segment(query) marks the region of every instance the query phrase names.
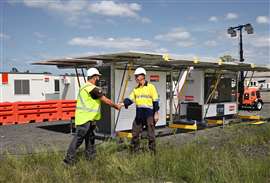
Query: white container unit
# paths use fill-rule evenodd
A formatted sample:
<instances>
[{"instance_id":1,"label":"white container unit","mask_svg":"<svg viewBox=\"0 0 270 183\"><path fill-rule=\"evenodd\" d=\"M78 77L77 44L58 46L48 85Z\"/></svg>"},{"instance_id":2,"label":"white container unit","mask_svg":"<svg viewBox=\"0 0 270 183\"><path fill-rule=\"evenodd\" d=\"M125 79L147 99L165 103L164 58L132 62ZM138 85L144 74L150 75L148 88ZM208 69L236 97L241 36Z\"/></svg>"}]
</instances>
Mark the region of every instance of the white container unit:
<instances>
[{"instance_id":1,"label":"white container unit","mask_svg":"<svg viewBox=\"0 0 270 183\"><path fill-rule=\"evenodd\" d=\"M237 73L233 72L223 71L220 77L216 90L214 90L217 79L219 74L214 71L193 69L187 76L186 83L183 87L182 91L180 95L180 115L185 116L190 119L201 120L205 118L219 117L224 116L232 115L236 114L238 110L237 99L237 88L236 83ZM209 95L213 91L212 99L207 102Z\"/></svg>"},{"instance_id":2,"label":"white container unit","mask_svg":"<svg viewBox=\"0 0 270 183\"><path fill-rule=\"evenodd\" d=\"M0 102L6 102L29 101L35 101L58 100L64 100L68 99L72 100L76 99L79 87L78 88L77 78L74 76L59 76L50 74L42 73L8 73L4 72L0 74ZM83 82L83 77L79 77L82 84Z\"/></svg>"}]
</instances>

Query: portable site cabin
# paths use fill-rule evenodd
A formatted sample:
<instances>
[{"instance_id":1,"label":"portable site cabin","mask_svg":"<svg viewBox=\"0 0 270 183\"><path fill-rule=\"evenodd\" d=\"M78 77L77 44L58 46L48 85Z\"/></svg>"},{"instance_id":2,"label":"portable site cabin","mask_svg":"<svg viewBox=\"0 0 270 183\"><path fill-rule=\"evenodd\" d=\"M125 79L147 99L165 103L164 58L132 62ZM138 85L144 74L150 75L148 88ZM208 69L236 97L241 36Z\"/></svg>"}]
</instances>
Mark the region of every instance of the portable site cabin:
<instances>
[{"instance_id":1,"label":"portable site cabin","mask_svg":"<svg viewBox=\"0 0 270 183\"><path fill-rule=\"evenodd\" d=\"M72 100L76 99L78 88L77 80L76 76L66 75L55 75L48 73L35 73L13 72L0 72L0 102L13 102L24 101L22 102L31 101L35 101L58 100ZM80 75L80 80L84 79Z\"/></svg>"},{"instance_id":2,"label":"portable site cabin","mask_svg":"<svg viewBox=\"0 0 270 183\"><path fill-rule=\"evenodd\" d=\"M166 126L167 111L169 111L169 118L171 123L174 122L175 116L173 113L179 114L179 116L188 118L192 120L202 121L206 118L232 115L238 113L237 102L237 80L238 72L242 70L251 70L264 71L268 69L264 67L256 67L252 64L240 63L230 63L202 62L190 60L183 60L169 59L167 55L135 52L122 52L124 53L106 54L66 59L61 59L37 62L33 64L46 65L56 65L60 68L69 68L74 67L77 74L80 68L83 74L83 68L88 68L93 66L98 67L102 75L101 86L105 92L106 96L117 102L128 96L131 91L136 85L133 75L134 69L140 66L145 67L148 73L146 79L156 86L160 97L160 119L156 126ZM107 106L102 105L102 110L103 118L97 123L99 132L103 134L113 135L115 131L131 130L133 120L135 115L135 104L127 110L123 109L119 112ZM174 90L178 89L178 93L184 92L184 95L178 97L177 103L178 107L174 105ZM173 73L178 73L178 77L173 77ZM169 106L167 106L167 100L169 100Z\"/></svg>"},{"instance_id":3,"label":"portable site cabin","mask_svg":"<svg viewBox=\"0 0 270 183\"><path fill-rule=\"evenodd\" d=\"M238 113L237 106L237 72L229 71L221 71L217 72L212 69L192 69L186 77L185 86L183 86L178 94L178 113L180 116L184 116L189 120L194 120L202 122L206 118L214 118L226 116L226 117L230 117ZM185 75L183 73L181 76Z\"/></svg>"}]
</instances>

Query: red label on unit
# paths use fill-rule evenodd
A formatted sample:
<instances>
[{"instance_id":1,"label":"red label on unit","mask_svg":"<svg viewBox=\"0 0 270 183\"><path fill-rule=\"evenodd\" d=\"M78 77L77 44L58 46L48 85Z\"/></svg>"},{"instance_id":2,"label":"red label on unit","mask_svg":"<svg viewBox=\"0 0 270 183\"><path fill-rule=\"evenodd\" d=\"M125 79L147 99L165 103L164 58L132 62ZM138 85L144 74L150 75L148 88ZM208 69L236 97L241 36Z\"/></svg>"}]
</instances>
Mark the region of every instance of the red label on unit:
<instances>
[{"instance_id":1,"label":"red label on unit","mask_svg":"<svg viewBox=\"0 0 270 183\"><path fill-rule=\"evenodd\" d=\"M44 80L45 82L49 82L49 77L45 77Z\"/></svg>"},{"instance_id":2,"label":"red label on unit","mask_svg":"<svg viewBox=\"0 0 270 183\"><path fill-rule=\"evenodd\" d=\"M185 96L185 101L193 101L194 100L194 96Z\"/></svg>"},{"instance_id":3,"label":"red label on unit","mask_svg":"<svg viewBox=\"0 0 270 183\"><path fill-rule=\"evenodd\" d=\"M158 82L160 80L160 76L158 75L150 75L150 81L153 82Z\"/></svg>"},{"instance_id":4,"label":"red label on unit","mask_svg":"<svg viewBox=\"0 0 270 183\"><path fill-rule=\"evenodd\" d=\"M229 111L235 111L235 105L230 105L229 107Z\"/></svg>"},{"instance_id":5,"label":"red label on unit","mask_svg":"<svg viewBox=\"0 0 270 183\"><path fill-rule=\"evenodd\" d=\"M8 84L8 73L4 73L6 72L2 73L2 84Z\"/></svg>"}]
</instances>

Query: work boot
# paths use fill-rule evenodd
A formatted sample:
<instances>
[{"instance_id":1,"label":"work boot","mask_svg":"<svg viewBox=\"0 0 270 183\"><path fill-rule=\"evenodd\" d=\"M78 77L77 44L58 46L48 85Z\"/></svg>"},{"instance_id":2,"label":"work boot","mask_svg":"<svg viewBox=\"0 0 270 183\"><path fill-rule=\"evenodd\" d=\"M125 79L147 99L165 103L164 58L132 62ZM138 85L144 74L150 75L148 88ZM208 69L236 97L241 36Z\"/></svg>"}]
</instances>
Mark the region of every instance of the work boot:
<instances>
[{"instance_id":1,"label":"work boot","mask_svg":"<svg viewBox=\"0 0 270 183\"><path fill-rule=\"evenodd\" d=\"M140 147L139 143L131 143L130 146L131 153L135 153L134 154L139 152L140 148Z\"/></svg>"},{"instance_id":2,"label":"work boot","mask_svg":"<svg viewBox=\"0 0 270 183\"><path fill-rule=\"evenodd\" d=\"M148 146L151 153L151 154L155 155L156 153L156 146L155 141L149 141L149 142Z\"/></svg>"},{"instance_id":3,"label":"work boot","mask_svg":"<svg viewBox=\"0 0 270 183\"><path fill-rule=\"evenodd\" d=\"M75 164L75 159L70 156L66 155L65 159L63 161L65 165L69 165L70 166Z\"/></svg>"},{"instance_id":4,"label":"work boot","mask_svg":"<svg viewBox=\"0 0 270 183\"><path fill-rule=\"evenodd\" d=\"M70 160L65 158L63 161L64 163L64 165L69 166L71 166L75 164L75 161L74 160Z\"/></svg>"},{"instance_id":5,"label":"work boot","mask_svg":"<svg viewBox=\"0 0 270 183\"><path fill-rule=\"evenodd\" d=\"M150 149L150 154L152 155L156 155L156 149Z\"/></svg>"},{"instance_id":6,"label":"work boot","mask_svg":"<svg viewBox=\"0 0 270 183\"><path fill-rule=\"evenodd\" d=\"M87 151L86 150L85 155L86 160L90 161L95 159L96 155L96 151L97 150L93 149L89 152Z\"/></svg>"}]
</instances>

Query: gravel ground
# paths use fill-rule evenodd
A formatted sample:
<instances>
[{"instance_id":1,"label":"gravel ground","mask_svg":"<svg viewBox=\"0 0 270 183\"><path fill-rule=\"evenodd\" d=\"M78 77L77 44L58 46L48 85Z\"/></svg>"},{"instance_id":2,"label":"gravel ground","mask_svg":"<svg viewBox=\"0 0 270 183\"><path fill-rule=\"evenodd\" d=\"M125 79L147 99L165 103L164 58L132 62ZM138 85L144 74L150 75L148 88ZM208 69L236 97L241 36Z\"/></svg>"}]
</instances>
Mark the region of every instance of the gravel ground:
<instances>
[{"instance_id":1,"label":"gravel ground","mask_svg":"<svg viewBox=\"0 0 270 183\"><path fill-rule=\"evenodd\" d=\"M70 134L69 121L58 121L60 122L55 122L35 123L19 125L5 126L0 126L0 152L1 154L7 151L12 154L18 154L24 153L33 152L33 150L37 151L54 150L65 150L72 139L72 135Z\"/></svg>"},{"instance_id":2,"label":"gravel ground","mask_svg":"<svg viewBox=\"0 0 270 183\"><path fill-rule=\"evenodd\" d=\"M70 134L69 121L58 121L60 122L55 122L35 123L20 125L4 126L0 126L0 155L8 151L11 154L22 154L35 152L39 152L51 150L64 151L66 150L73 136ZM222 129L218 127L219 128L212 128L196 131L198 132L186 133L182 133L174 135L162 137L158 138L158 143L173 143L176 145L180 145L189 141L200 135L207 136L209 135L213 137L217 134L222 133ZM265 104L263 110L259 112L247 112L241 111L240 114L245 115L261 115L266 118L270 118L270 104Z\"/></svg>"}]
</instances>

